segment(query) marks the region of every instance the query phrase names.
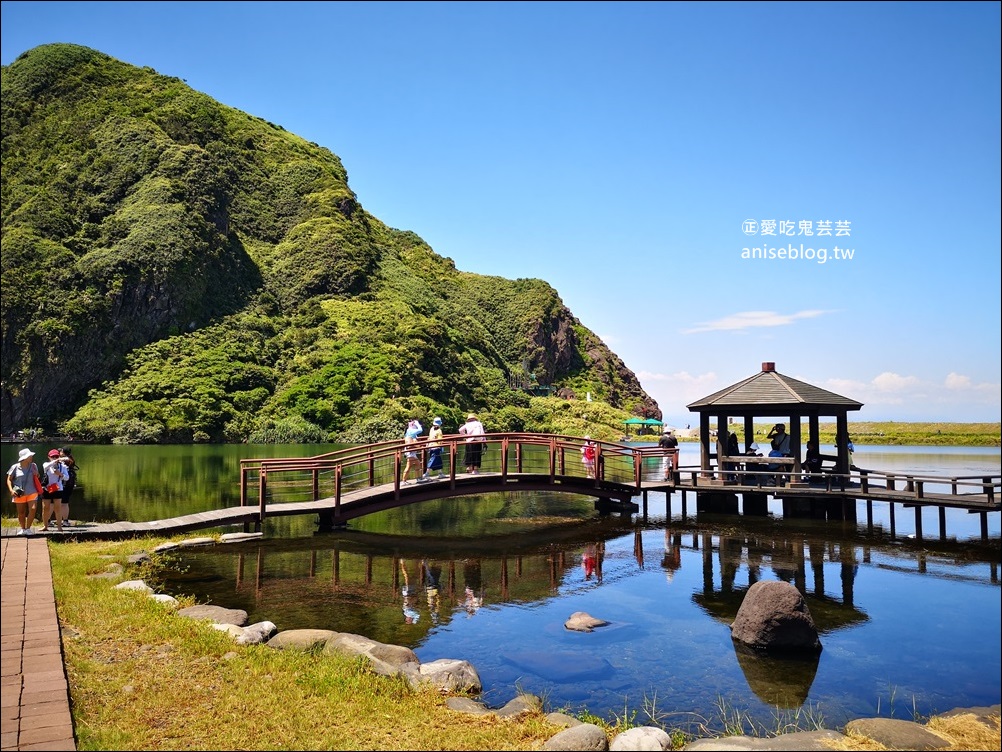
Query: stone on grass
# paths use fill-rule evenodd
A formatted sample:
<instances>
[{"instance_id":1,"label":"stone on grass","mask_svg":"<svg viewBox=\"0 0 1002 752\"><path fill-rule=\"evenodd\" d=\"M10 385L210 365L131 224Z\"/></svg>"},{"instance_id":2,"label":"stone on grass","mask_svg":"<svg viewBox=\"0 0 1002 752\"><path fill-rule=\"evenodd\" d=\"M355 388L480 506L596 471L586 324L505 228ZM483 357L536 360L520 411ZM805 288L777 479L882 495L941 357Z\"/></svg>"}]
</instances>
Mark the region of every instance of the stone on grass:
<instances>
[{"instance_id":1,"label":"stone on grass","mask_svg":"<svg viewBox=\"0 0 1002 752\"><path fill-rule=\"evenodd\" d=\"M220 624L233 624L239 626L246 624L248 617L247 612L241 609L231 609L210 605L196 605L176 611L178 615L188 618L211 621Z\"/></svg>"},{"instance_id":2,"label":"stone on grass","mask_svg":"<svg viewBox=\"0 0 1002 752\"><path fill-rule=\"evenodd\" d=\"M664 730L654 727L635 727L616 735L609 746L610 752L627 752L631 751L648 752L663 752L672 748L672 742L670 737Z\"/></svg>"},{"instance_id":3,"label":"stone on grass","mask_svg":"<svg viewBox=\"0 0 1002 752\"><path fill-rule=\"evenodd\" d=\"M323 647L329 640L340 633L331 630L317 629L295 629L280 631L268 640L267 645L277 649L290 649L306 651L319 647Z\"/></svg>"},{"instance_id":4,"label":"stone on grass","mask_svg":"<svg viewBox=\"0 0 1002 752\"><path fill-rule=\"evenodd\" d=\"M130 580L118 584L114 586L115 589L128 590L134 590L146 593L148 594L153 593L153 589L147 585L143 580Z\"/></svg>"},{"instance_id":5,"label":"stone on grass","mask_svg":"<svg viewBox=\"0 0 1002 752\"><path fill-rule=\"evenodd\" d=\"M595 724L583 723L560 731L545 742L543 746L543 750L549 750L583 752L606 752L609 748L608 738L604 730Z\"/></svg>"}]
</instances>

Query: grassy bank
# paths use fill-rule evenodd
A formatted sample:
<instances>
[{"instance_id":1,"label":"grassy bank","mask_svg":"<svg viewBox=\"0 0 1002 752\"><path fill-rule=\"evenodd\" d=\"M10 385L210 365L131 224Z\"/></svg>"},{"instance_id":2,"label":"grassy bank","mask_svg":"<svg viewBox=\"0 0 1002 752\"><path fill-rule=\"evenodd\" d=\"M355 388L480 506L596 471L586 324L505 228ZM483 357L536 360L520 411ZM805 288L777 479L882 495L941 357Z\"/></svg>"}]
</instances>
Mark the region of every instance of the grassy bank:
<instances>
[{"instance_id":1,"label":"grassy bank","mask_svg":"<svg viewBox=\"0 0 1002 752\"><path fill-rule=\"evenodd\" d=\"M159 591L157 564L128 565L129 555L151 550L166 539L146 538L118 542L48 543L79 750L228 750L232 749L347 750L537 750L560 729L544 718L550 707L511 719L457 713L447 708L437 690L414 691L402 680L373 675L361 659L274 649L262 645L237 647L231 638L201 622L175 616L171 608L135 591L114 589L115 583L140 578ZM585 715L582 719L605 727L610 737L634 725L663 725L677 750L691 737L660 723L656 709L624 709L623 718L601 719ZM954 722L945 735L954 742L946 750L999 749L998 732L974 721ZM824 727L821 713L796 714L792 717L777 717L775 727L756 729L760 736ZM749 733L734 710L722 707L721 718L706 725ZM850 738L842 749L877 750L884 747L864 738ZM99 578L117 564L123 567L121 573Z\"/></svg>"},{"instance_id":2,"label":"grassy bank","mask_svg":"<svg viewBox=\"0 0 1002 752\"><path fill-rule=\"evenodd\" d=\"M471 716L450 711L436 691L413 691L403 680L374 676L361 659L279 650L260 645L236 646L231 638L201 622L175 616L172 609L139 592L113 589L124 579L143 579L156 589L156 571L148 566L136 569L126 563L130 554L149 550L161 541L147 538L142 541L49 544L58 613L61 624L75 726L80 750L255 749L325 750L474 749L520 750L535 747L558 731L538 712L515 723L490 716ZM127 567L123 576L111 579L88 577L105 571L115 562Z\"/></svg>"}]
</instances>

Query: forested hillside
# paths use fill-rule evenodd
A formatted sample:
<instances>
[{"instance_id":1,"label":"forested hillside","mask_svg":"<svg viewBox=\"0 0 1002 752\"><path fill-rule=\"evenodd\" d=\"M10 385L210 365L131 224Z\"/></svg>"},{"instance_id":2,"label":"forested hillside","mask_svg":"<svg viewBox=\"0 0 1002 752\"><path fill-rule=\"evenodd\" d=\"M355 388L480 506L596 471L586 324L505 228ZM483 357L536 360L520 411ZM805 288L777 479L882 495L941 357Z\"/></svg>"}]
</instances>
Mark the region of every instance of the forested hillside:
<instances>
[{"instance_id":1,"label":"forested hillside","mask_svg":"<svg viewBox=\"0 0 1002 752\"><path fill-rule=\"evenodd\" d=\"M483 414L490 430L587 430L590 420L614 426L627 414L662 415L627 366L565 307L556 291L543 280L487 277L458 270L413 233L390 228L368 213L349 187L346 171L335 153L261 119L220 104L174 77L127 64L85 47L55 43L29 50L2 72L2 431L38 426L94 441L143 442L232 441L358 441L399 437L403 418L441 414L455 427L470 409ZM520 381L553 387L555 397L534 397L510 385ZM586 391L596 400L582 412Z\"/></svg>"}]
</instances>

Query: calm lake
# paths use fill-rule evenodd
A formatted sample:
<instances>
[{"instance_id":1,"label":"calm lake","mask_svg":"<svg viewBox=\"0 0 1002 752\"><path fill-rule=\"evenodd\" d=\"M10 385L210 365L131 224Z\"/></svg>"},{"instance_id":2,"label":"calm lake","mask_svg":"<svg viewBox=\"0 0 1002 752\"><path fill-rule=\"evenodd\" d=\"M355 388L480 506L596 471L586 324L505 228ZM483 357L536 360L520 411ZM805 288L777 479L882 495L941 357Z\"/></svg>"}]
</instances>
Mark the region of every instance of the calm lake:
<instances>
[{"instance_id":1,"label":"calm lake","mask_svg":"<svg viewBox=\"0 0 1002 752\"><path fill-rule=\"evenodd\" d=\"M498 494L422 503L353 521L348 530L318 534L315 516L269 519L263 540L175 552L162 591L248 612L250 622L273 621L280 629L317 628L358 633L383 642L407 645L425 662L441 658L466 658L478 669L487 704L499 707L522 690L541 696L549 709L584 710L609 720L636 712L635 721L712 732L740 713L748 730L775 730L779 720L806 714L832 728L858 717L879 716L909 719L960 707L997 704L1002 698L1002 614L1000 514L988 515L990 543L980 543L980 518L963 512L948 511L946 540L940 540L936 510L923 513L923 540L914 538L914 512L898 505L893 537L886 503L874 502L874 529L868 530L862 501L858 524L781 519L781 507L771 503L769 518L697 515L691 498L684 518L679 495L649 494L647 515L599 517L590 498L544 493ZM80 487L70 505L72 520L152 520L237 504L240 458L304 456L332 450L333 446L76 446ZM805 595L824 649L810 661L766 659L736 650L728 629L748 587L759 579L791 581ZM1000 449L856 446L854 463L867 469L959 476L1001 473ZM578 610L611 622L592 633L569 632L562 624ZM682 443L681 465L697 464L698 446ZM13 463L20 445L2 445L5 469ZM31 446L40 458L51 447Z\"/></svg>"}]
</instances>

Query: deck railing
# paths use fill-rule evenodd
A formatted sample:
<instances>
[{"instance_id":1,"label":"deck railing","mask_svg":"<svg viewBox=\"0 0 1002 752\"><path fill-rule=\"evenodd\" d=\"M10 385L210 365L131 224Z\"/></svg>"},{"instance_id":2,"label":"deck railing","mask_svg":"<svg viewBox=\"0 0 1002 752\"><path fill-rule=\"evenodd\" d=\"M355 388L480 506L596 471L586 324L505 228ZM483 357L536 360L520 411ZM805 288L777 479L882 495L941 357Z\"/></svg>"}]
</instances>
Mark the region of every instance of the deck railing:
<instances>
[{"instance_id":1,"label":"deck railing","mask_svg":"<svg viewBox=\"0 0 1002 752\"><path fill-rule=\"evenodd\" d=\"M948 477L857 469L845 474L827 472L811 474L785 465L776 469L757 465L734 468L678 466L678 450L667 450L651 445L636 446L592 440L596 451L594 484L610 483L631 487L639 495L649 483L663 484L667 472L671 488L705 489L710 485L760 487L765 491L800 488L830 492L855 492L863 498L878 490L899 493L920 504L933 492L938 498L931 503L998 509L1001 477L980 475ZM257 505L264 520L266 504L333 499L336 515L345 494L391 484L395 492L400 492L407 451L417 451L417 471L408 479L413 482L426 468L429 446L426 439L413 446L394 440L302 458L241 460L240 505ZM569 478L588 480L581 450L587 440L582 437L531 433L497 433L485 435L481 472L501 475L502 485L509 476L528 474L549 476L551 484ZM464 454L468 436L453 433L437 441L443 449L443 474L452 480L465 475Z\"/></svg>"},{"instance_id":2,"label":"deck railing","mask_svg":"<svg viewBox=\"0 0 1002 752\"><path fill-rule=\"evenodd\" d=\"M240 502L242 506L258 504L263 518L266 504L332 498L337 509L346 493L389 484L400 490L407 451L417 451L417 469L408 480L413 483L425 470L430 446L426 439L415 445L405 445L402 439L350 448L304 458L252 459L241 461ZM552 482L559 478L588 478L588 471L582 459L582 449L588 441L582 437L529 433L495 433L484 435L481 472L500 474L502 479L515 474L549 475ZM667 452L657 447L638 447L592 440L595 450L595 480L597 484L609 481L634 487L639 494L642 482L659 472ZM442 447L443 473L451 479L465 474L464 457L468 436L452 433L435 442ZM677 459L677 449L670 453Z\"/></svg>"}]
</instances>

